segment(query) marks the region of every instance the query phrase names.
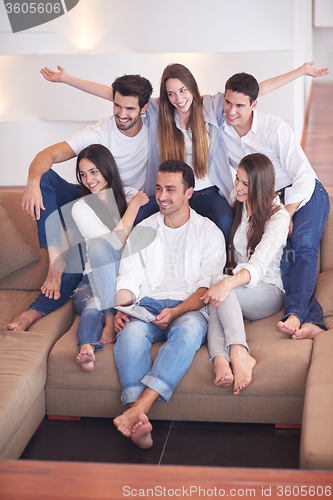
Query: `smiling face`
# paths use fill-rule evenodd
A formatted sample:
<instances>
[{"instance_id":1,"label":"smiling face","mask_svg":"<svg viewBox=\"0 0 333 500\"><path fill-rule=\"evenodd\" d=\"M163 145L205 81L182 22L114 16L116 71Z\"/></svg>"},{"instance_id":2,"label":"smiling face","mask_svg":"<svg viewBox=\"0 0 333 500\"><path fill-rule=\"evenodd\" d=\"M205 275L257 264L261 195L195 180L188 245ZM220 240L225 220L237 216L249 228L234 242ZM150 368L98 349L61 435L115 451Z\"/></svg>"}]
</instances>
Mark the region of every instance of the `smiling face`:
<instances>
[{"instance_id":1,"label":"smiling face","mask_svg":"<svg viewBox=\"0 0 333 500\"><path fill-rule=\"evenodd\" d=\"M238 170L237 171L235 182L235 186L237 197L236 197L239 202L247 202L248 198L248 194L249 188L248 189L249 182L247 173L243 167L239 166Z\"/></svg>"},{"instance_id":2,"label":"smiling face","mask_svg":"<svg viewBox=\"0 0 333 500\"><path fill-rule=\"evenodd\" d=\"M187 88L179 79L175 78L170 78L165 82L165 87L168 98L170 102L176 109L179 114L185 116L190 116L190 110L193 100L193 96Z\"/></svg>"},{"instance_id":3,"label":"smiling face","mask_svg":"<svg viewBox=\"0 0 333 500\"><path fill-rule=\"evenodd\" d=\"M251 128L252 125L253 113L254 108L256 107L257 101L255 101L250 105L250 97L242 93L236 92L229 89L226 92L224 100L224 111L227 123L235 128L240 137L246 135Z\"/></svg>"},{"instance_id":4,"label":"smiling face","mask_svg":"<svg viewBox=\"0 0 333 500\"><path fill-rule=\"evenodd\" d=\"M93 162L84 157L79 164L79 174L83 185L89 189L93 193L98 193L104 189L106 189L108 186L107 182L102 175Z\"/></svg>"},{"instance_id":5,"label":"smiling face","mask_svg":"<svg viewBox=\"0 0 333 500\"><path fill-rule=\"evenodd\" d=\"M180 221L187 219L180 224L183 224L189 218L189 208L188 201L191 197L193 192L193 187L186 189L184 185L182 173L180 172L173 173L169 172L159 172L157 176L156 187L156 200L160 209L160 213L166 216L164 223L169 226L168 220L172 219Z\"/></svg>"},{"instance_id":6,"label":"smiling face","mask_svg":"<svg viewBox=\"0 0 333 500\"><path fill-rule=\"evenodd\" d=\"M115 119L117 128L126 136L133 137L139 133L142 127L141 115L149 108L147 103L141 110L139 104L139 98L135 96L123 96L117 91L114 96L113 105L113 112Z\"/></svg>"}]
</instances>

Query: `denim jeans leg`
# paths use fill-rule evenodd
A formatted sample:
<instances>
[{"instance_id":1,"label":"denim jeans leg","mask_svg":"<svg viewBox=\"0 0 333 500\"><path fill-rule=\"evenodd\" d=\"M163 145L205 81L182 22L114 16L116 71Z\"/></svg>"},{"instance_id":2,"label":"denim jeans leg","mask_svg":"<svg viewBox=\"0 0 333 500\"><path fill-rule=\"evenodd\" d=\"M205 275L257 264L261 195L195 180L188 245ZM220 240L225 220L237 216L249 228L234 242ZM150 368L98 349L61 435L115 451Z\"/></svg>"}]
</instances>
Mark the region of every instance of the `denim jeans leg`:
<instances>
[{"instance_id":1,"label":"denim jeans leg","mask_svg":"<svg viewBox=\"0 0 333 500\"><path fill-rule=\"evenodd\" d=\"M167 340L161 347L151 369L148 371L141 381L144 385L154 390L160 395L159 399L168 402L174 390L191 365L194 355L206 339L207 327L207 322L201 312L197 311L191 311L175 319L168 327L165 331L167 336Z\"/></svg>"},{"instance_id":2,"label":"denim jeans leg","mask_svg":"<svg viewBox=\"0 0 333 500\"><path fill-rule=\"evenodd\" d=\"M84 276L83 280L80 283L73 296L73 303L76 313L80 315L80 318L77 330L78 348L81 349L82 345L89 344L94 345L96 350L102 349L103 345L100 340L103 331L104 321L104 315L103 311L99 310L99 300L94 298L88 277Z\"/></svg>"},{"instance_id":3,"label":"denim jeans leg","mask_svg":"<svg viewBox=\"0 0 333 500\"><path fill-rule=\"evenodd\" d=\"M108 309L114 307L116 303L116 280L119 268L119 263L121 256L120 252L114 249L109 242L102 238L97 238L90 241L88 245L88 255L92 270L96 287L92 284L93 292L95 296L98 295L102 302L102 309Z\"/></svg>"},{"instance_id":4,"label":"denim jeans leg","mask_svg":"<svg viewBox=\"0 0 333 500\"><path fill-rule=\"evenodd\" d=\"M320 241L329 210L329 201L327 193L319 181L316 180L315 190L309 202L296 212L293 217L293 232L291 240L289 240L284 252L281 265L282 277L285 290L285 302L284 321L291 313L299 319L302 325L305 322L310 310L312 297L314 292L317 277L318 265L318 254ZM318 314L314 323L321 324L323 320L321 311L317 308Z\"/></svg>"},{"instance_id":5,"label":"denim jeans leg","mask_svg":"<svg viewBox=\"0 0 333 500\"><path fill-rule=\"evenodd\" d=\"M37 222L39 242L40 242L40 248L45 248L49 245L61 246L61 241L60 226L53 228L52 234L49 234L47 239L45 224L47 218L60 207L77 199L80 197L80 186L69 183L64 179L59 176L56 172L51 169L43 175L41 179L40 186L43 198L43 202L45 209L40 211L40 218ZM57 221L60 222L60 217Z\"/></svg>"},{"instance_id":6,"label":"denim jeans leg","mask_svg":"<svg viewBox=\"0 0 333 500\"><path fill-rule=\"evenodd\" d=\"M40 293L33 303L31 303L28 309L32 309L44 315L46 315L58 309L66 303L71 296L74 290L80 282L82 278L82 273L68 273L64 272L62 276L61 286L60 291L60 297L58 300L47 298L44 294Z\"/></svg>"},{"instance_id":7,"label":"denim jeans leg","mask_svg":"<svg viewBox=\"0 0 333 500\"><path fill-rule=\"evenodd\" d=\"M122 394L121 398L124 405L138 400L146 387L140 381L150 369L152 365L152 362L150 350L152 343L165 340L165 332L152 323L146 323L142 321L131 318L130 322L126 324L122 331L118 333L116 343L114 349L114 355L118 370L122 389Z\"/></svg>"},{"instance_id":8,"label":"denim jeans leg","mask_svg":"<svg viewBox=\"0 0 333 500\"><path fill-rule=\"evenodd\" d=\"M199 214L212 220L219 228L223 232L226 243L228 241L228 237L233 220L233 212L227 200L223 196L218 193L218 187L211 187L198 191L194 191L189 203L191 207Z\"/></svg>"}]
</instances>

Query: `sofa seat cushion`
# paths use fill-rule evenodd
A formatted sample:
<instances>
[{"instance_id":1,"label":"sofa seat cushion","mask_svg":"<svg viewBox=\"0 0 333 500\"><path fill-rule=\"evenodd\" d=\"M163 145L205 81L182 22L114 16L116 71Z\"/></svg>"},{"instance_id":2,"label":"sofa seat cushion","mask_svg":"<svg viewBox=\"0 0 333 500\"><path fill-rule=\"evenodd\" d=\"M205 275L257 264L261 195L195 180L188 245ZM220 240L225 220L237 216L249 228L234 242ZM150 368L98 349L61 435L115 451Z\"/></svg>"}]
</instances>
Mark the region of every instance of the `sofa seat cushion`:
<instances>
[{"instance_id":1,"label":"sofa seat cushion","mask_svg":"<svg viewBox=\"0 0 333 500\"><path fill-rule=\"evenodd\" d=\"M257 359L258 363L254 371L252 384L238 396L234 396L231 388L224 389L215 387L213 383L214 378L213 367L209 360L207 346L203 345L196 354L191 366L176 389L169 403L156 402L149 414L153 418L162 419L271 422L278 423L300 423L301 419L306 380L310 363L313 342L309 340L298 342L277 331L276 324L281 317L281 313L270 318L246 324L251 354ZM54 346L49 356L46 394L47 410L48 414L57 415L113 417L125 410L120 401L120 383L113 355L113 345L108 345L101 351L97 352L94 372L84 373L75 362L78 351L76 335L76 330L79 318L77 317L72 327ZM154 359L161 344L157 344L152 347L152 355Z\"/></svg>"}]
</instances>

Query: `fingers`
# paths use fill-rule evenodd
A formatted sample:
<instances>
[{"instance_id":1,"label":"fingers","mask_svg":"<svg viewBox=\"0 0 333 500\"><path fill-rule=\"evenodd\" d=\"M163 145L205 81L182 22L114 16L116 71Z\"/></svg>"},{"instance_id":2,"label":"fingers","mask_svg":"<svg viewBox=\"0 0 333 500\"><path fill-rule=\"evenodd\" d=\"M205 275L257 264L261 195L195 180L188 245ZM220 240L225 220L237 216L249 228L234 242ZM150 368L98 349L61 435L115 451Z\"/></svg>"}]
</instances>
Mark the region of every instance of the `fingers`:
<instances>
[{"instance_id":1,"label":"fingers","mask_svg":"<svg viewBox=\"0 0 333 500\"><path fill-rule=\"evenodd\" d=\"M126 323L130 322L129 316L120 311L118 311L114 319L114 328L116 332L117 333L118 333L124 328L125 324Z\"/></svg>"}]
</instances>

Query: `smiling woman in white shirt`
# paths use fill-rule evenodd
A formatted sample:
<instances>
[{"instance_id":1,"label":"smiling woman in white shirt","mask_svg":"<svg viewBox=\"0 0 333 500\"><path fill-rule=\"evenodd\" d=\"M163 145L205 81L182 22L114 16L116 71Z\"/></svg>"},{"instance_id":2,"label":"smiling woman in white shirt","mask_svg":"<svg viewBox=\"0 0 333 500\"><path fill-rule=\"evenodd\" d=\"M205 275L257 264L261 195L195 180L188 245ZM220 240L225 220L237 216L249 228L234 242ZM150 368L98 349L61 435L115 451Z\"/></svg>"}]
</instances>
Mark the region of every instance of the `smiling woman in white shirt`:
<instances>
[{"instance_id":1,"label":"smiling woman in white shirt","mask_svg":"<svg viewBox=\"0 0 333 500\"><path fill-rule=\"evenodd\" d=\"M115 342L115 333L113 324L116 293L116 280L122 248L130 232L140 207L148 203L148 196L142 191L123 186L116 163L110 151L105 147L99 144L92 144L80 152L77 159L76 173L77 179L80 184L83 197L74 204L72 210L72 216L86 243L87 249L87 261L85 266L84 275L73 295L73 303L76 313L80 315L80 319L77 330L79 353L76 360L83 371L89 372L94 369L95 351L103 348L105 344Z\"/></svg>"},{"instance_id":2,"label":"smiling woman in white shirt","mask_svg":"<svg viewBox=\"0 0 333 500\"><path fill-rule=\"evenodd\" d=\"M288 213L276 195L274 189L275 176L272 162L263 154L255 153L244 157L240 162L235 182L235 189L231 194L231 201L235 215L229 238L228 262L226 268L227 274L217 277L203 297L205 303L210 303L210 317L208 331L208 344L211 361L214 365L215 378L214 385L222 387L230 387L233 383L235 395L250 384L256 360L250 356L247 343L243 318L253 321L267 317L280 311L284 302L284 293L280 268L280 263L288 233L290 218Z\"/></svg>"}]
</instances>

